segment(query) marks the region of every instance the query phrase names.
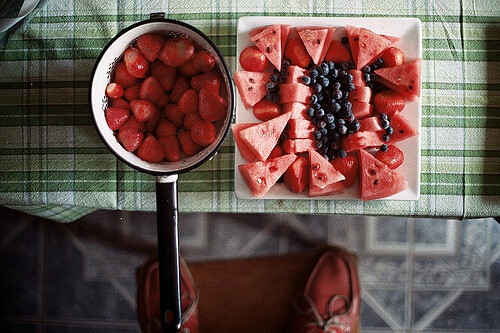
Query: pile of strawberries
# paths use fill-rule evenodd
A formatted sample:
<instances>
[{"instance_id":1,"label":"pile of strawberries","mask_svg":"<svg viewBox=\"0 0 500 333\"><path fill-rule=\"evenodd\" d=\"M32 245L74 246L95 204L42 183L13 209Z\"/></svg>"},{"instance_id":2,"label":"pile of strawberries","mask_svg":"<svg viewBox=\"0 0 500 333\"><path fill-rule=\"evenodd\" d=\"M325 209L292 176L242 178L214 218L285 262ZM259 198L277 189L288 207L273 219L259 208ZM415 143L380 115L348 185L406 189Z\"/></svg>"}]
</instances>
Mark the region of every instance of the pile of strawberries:
<instances>
[{"instance_id":1,"label":"pile of strawberries","mask_svg":"<svg viewBox=\"0 0 500 333\"><path fill-rule=\"evenodd\" d=\"M142 160L153 163L164 161L174 162L186 157L194 155L215 141L217 133L217 122L224 119L227 113L227 93L221 84L222 78L213 55L207 51L199 48L186 36L173 36L166 38L156 34L146 33L138 38L123 54L122 58L116 65L112 79L105 89L109 100L105 115L109 128L114 131L118 140L127 151L133 152Z\"/></svg>"}]
</instances>

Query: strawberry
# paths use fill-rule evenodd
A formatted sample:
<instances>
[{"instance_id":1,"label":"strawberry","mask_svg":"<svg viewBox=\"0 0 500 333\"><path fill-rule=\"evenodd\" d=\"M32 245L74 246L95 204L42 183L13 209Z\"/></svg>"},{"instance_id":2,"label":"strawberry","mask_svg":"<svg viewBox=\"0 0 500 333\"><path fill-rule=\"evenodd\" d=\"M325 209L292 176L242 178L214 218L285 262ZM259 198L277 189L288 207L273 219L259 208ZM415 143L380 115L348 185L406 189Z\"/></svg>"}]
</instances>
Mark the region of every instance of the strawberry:
<instances>
[{"instance_id":1,"label":"strawberry","mask_svg":"<svg viewBox=\"0 0 500 333\"><path fill-rule=\"evenodd\" d=\"M142 100L132 100L130 103L131 108L134 115L137 121L141 122L145 122L153 118L155 115L156 108L155 105L150 102Z\"/></svg>"},{"instance_id":2,"label":"strawberry","mask_svg":"<svg viewBox=\"0 0 500 333\"><path fill-rule=\"evenodd\" d=\"M174 124L178 129L182 127L184 120L185 115L180 111L178 105L176 104L167 104L164 109L164 114L167 120Z\"/></svg>"},{"instance_id":3,"label":"strawberry","mask_svg":"<svg viewBox=\"0 0 500 333\"><path fill-rule=\"evenodd\" d=\"M129 117L127 121L120 126L119 131L130 129L132 129L138 132L144 133L146 129L145 124L141 122L138 122L134 116L133 115Z\"/></svg>"},{"instance_id":4,"label":"strawberry","mask_svg":"<svg viewBox=\"0 0 500 333\"><path fill-rule=\"evenodd\" d=\"M192 58L188 60L183 64L183 65L179 67L179 71L182 75L186 76L190 76L188 77L195 75L199 73L199 70L195 68L193 60L193 58Z\"/></svg>"},{"instance_id":5,"label":"strawberry","mask_svg":"<svg viewBox=\"0 0 500 333\"><path fill-rule=\"evenodd\" d=\"M137 156L143 160L149 162L153 163L157 163L164 159L164 153L163 148L158 141L153 135L147 135L142 142L137 150Z\"/></svg>"},{"instance_id":6,"label":"strawberry","mask_svg":"<svg viewBox=\"0 0 500 333\"><path fill-rule=\"evenodd\" d=\"M141 98L140 97L140 93L141 83L137 83L125 89L123 97L129 102L133 100Z\"/></svg>"},{"instance_id":7,"label":"strawberry","mask_svg":"<svg viewBox=\"0 0 500 333\"><path fill-rule=\"evenodd\" d=\"M123 61L117 63L114 73L114 82L115 82L120 85L123 89L125 89L137 83L138 79L129 74Z\"/></svg>"},{"instance_id":8,"label":"strawberry","mask_svg":"<svg viewBox=\"0 0 500 333\"><path fill-rule=\"evenodd\" d=\"M122 124L126 122L129 117L129 111L125 109L114 107L108 107L106 110L105 118L106 116L106 121L110 129L114 131L118 129Z\"/></svg>"},{"instance_id":9,"label":"strawberry","mask_svg":"<svg viewBox=\"0 0 500 333\"><path fill-rule=\"evenodd\" d=\"M139 49L144 56L149 62L153 62L158 56L163 46L164 40L161 36L151 33L147 33L140 36L137 41L137 45Z\"/></svg>"},{"instance_id":10,"label":"strawberry","mask_svg":"<svg viewBox=\"0 0 500 333\"><path fill-rule=\"evenodd\" d=\"M111 106L120 108L128 110L131 110L129 102L121 98L116 98L111 101Z\"/></svg>"},{"instance_id":11,"label":"strawberry","mask_svg":"<svg viewBox=\"0 0 500 333\"><path fill-rule=\"evenodd\" d=\"M183 128L187 130L191 130L192 126L197 122L203 120L198 112L195 113L190 113L186 114L184 120L183 124Z\"/></svg>"},{"instance_id":12,"label":"strawberry","mask_svg":"<svg viewBox=\"0 0 500 333\"><path fill-rule=\"evenodd\" d=\"M146 77L146 74L149 68L149 64L148 60L144 57L140 51L134 48L130 47L124 52L123 58L128 73L132 76L138 78L142 78Z\"/></svg>"},{"instance_id":13,"label":"strawberry","mask_svg":"<svg viewBox=\"0 0 500 333\"><path fill-rule=\"evenodd\" d=\"M307 68L311 62L311 58L306 49L303 43L299 37L295 37L289 39L286 44L285 51L285 57L290 60L291 64L296 65L303 68Z\"/></svg>"},{"instance_id":14,"label":"strawberry","mask_svg":"<svg viewBox=\"0 0 500 333\"><path fill-rule=\"evenodd\" d=\"M194 45L191 40L186 37L176 37L170 39L165 42L161 51L159 55L158 54L158 59L162 61L169 66L178 67L185 63L189 59L194 55Z\"/></svg>"},{"instance_id":15,"label":"strawberry","mask_svg":"<svg viewBox=\"0 0 500 333\"><path fill-rule=\"evenodd\" d=\"M393 145L384 145L374 154L375 158L379 160L385 164L391 169L395 169L401 165L404 161L404 152L397 147Z\"/></svg>"},{"instance_id":16,"label":"strawberry","mask_svg":"<svg viewBox=\"0 0 500 333\"><path fill-rule=\"evenodd\" d=\"M126 150L130 152L134 152L140 145L142 142L144 138L144 133L138 131L133 129L134 128L129 128L121 129L121 127L118 133L118 140L123 146Z\"/></svg>"},{"instance_id":17,"label":"strawberry","mask_svg":"<svg viewBox=\"0 0 500 333\"><path fill-rule=\"evenodd\" d=\"M256 46L249 46L243 50L240 54L239 61L242 68L247 71L256 72L264 72L269 65L269 61L263 52L259 50Z\"/></svg>"},{"instance_id":18,"label":"strawberry","mask_svg":"<svg viewBox=\"0 0 500 333\"><path fill-rule=\"evenodd\" d=\"M158 141L162 147L164 152L165 158L167 161L174 162L179 161L181 157L180 144L178 138L174 135L175 136L170 136L159 138Z\"/></svg>"},{"instance_id":19,"label":"strawberry","mask_svg":"<svg viewBox=\"0 0 500 333\"><path fill-rule=\"evenodd\" d=\"M215 64L215 59L211 53L205 50L201 50L197 52L196 52L192 59L195 70L196 69L201 72L205 72L204 73L208 72L214 68Z\"/></svg>"},{"instance_id":20,"label":"strawberry","mask_svg":"<svg viewBox=\"0 0 500 333\"><path fill-rule=\"evenodd\" d=\"M169 66L158 60L156 60L150 64L150 75L156 79L161 85L165 91L169 91L173 89L174 85L177 80L178 73L177 72L177 68Z\"/></svg>"},{"instance_id":21,"label":"strawberry","mask_svg":"<svg viewBox=\"0 0 500 333\"><path fill-rule=\"evenodd\" d=\"M109 97L113 99L119 98L124 95L124 90L121 85L120 85L116 83L109 83L106 88L106 93Z\"/></svg>"},{"instance_id":22,"label":"strawberry","mask_svg":"<svg viewBox=\"0 0 500 333\"><path fill-rule=\"evenodd\" d=\"M177 134L180 144L182 150L187 157L194 155L199 152L202 148L202 147L197 144L192 140L191 136L190 131L182 131Z\"/></svg>"},{"instance_id":23,"label":"strawberry","mask_svg":"<svg viewBox=\"0 0 500 333\"><path fill-rule=\"evenodd\" d=\"M160 120L162 115L160 110L159 109L155 107L155 109L154 116L150 119L145 122L145 124L146 132L153 133L154 133L157 126Z\"/></svg>"},{"instance_id":24,"label":"strawberry","mask_svg":"<svg viewBox=\"0 0 500 333\"><path fill-rule=\"evenodd\" d=\"M383 66L386 67L393 67L401 65L404 63L405 56L403 51L400 49L396 47L390 47L382 53L381 57L383 61Z\"/></svg>"},{"instance_id":25,"label":"strawberry","mask_svg":"<svg viewBox=\"0 0 500 333\"><path fill-rule=\"evenodd\" d=\"M187 77L183 76L179 76L170 94L170 99L173 103L177 103L182 95L188 90L191 89L190 82L190 81Z\"/></svg>"},{"instance_id":26,"label":"strawberry","mask_svg":"<svg viewBox=\"0 0 500 333\"><path fill-rule=\"evenodd\" d=\"M336 40L332 40L328 49L325 56L325 61L332 61L336 63L338 63L346 61L346 62L351 60L351 56L349 51L346 48L340 41Z\"/></svg>"},{"instance_id":27,"label":"strawberry","mask_svg":"<svg viewBox=\"0 0 500 333\"><path fill-rule=\"evenodd\" d=\"M304 191L308 187L309 181L309 163L308 159L304 156L298 156L292 164L287 169L284 174L284 183L291 189L293 193L300 193Z\"/></svg>"},{"instance_id":28,"label":"strawberry","mask_svg":"<svg viewBox=\"0 0 500 333\"><path fill-rule=\"evenodd\" d=\"M162 120L161 118L156 128L155 133L156 137L159 138L171 136L175 136L177 132L177 130L176 126L167 120L163 118Z\"/></svg>"},{"instance_id":29,"label":"strawberry","mask_svg":"<svg viewBox=\"0 0 500 333\"><path fill-rule=\"evenodd\" d=\"M198 92L204 87L211 89L214 93L219 94L220 82L222 81L216 71L210 71L209 72L201 74L196 75L191 78L191 84L192 88Z\"/></svg>"},{"instance_id":30,"label":"strawberry","mask_svg":"<svg viewBox=\"0 0 500 333\"><path fill-rule=\"evenodd\" d=\"M197 144L201 146L207 146L214 142L216 137L216 133L215 126L210 122L205 121L201 120L203 121L196 122L192 127L190 131L192 140Z\"/></svg>"},{"instance_id":31,"label":"strawberry","mask_svg":"<svg viewBox=\"0 0 500 333\"><path fill-rule=\"evenodd\" d=\"M149 101L155 104L159 102L164 96L164 92L163 88L157 80L153 77L149 75L142 83L140 89L140 99Z\"/></svg>"},{"instance_id":32,"label":"strawberry","mask_svg":"<svg viewBox=\"0 0 500 333\"><path fill-rule=\"evenodd\" d=\"M163 109L168 103L169 101L169 97L165 92L162 97L156 104L156 105L159 109Z\"/></svg>"},{"instance_id":33,"label":"strawberry","mask_svg":"<svg viewBox=\"0 0 500 333\"><path fill-rule=\"evenodd\" d=\"M272 101L270 101L266 99L263 99L253 106L253 113L256 118L262 121L267 121L280 115L281 114L281 110L280 106L276 103Z\"/></svg>"},{"instance_id":34,"label":"strawberry","mask_svg":"<svg viewBox=\"0 0 500 333\"><path fill-rule=\"evenodd\" d=\"M185 114L190 113L194 113L198 112L198 94L194 89L190 89L185 92L184 93L180 98L178 102L179 110L183 113Z\"/></svg>"},{"instance_id":35,"label":"strawberry","mask_svg":"<svg viewBox=\"0 0 500 333\"><path fill-rule=\"evenodd\" d=\"M208 88L202 88L199 93L199 112L201 117L205 120L211 122L216 121L222 119L226 116L227 112L227 104L225 100L217 94Z\"/></svg>"},{"instance_id":36,"label":"strawberry","mask_svg":"<svg viewBox=\"0 0 500 333\"><path fill-rule=\"evenodd\" d=\"M358 166L359 162L356 154L349 154L343 158L339 157L332 160L330 162L336 170L340 172L345 178L345 180L342 180L342 184L347 188L352 187L355 181L356 177L358 173Z\"/></svg>"},{"instance_id":37,"label":"strawberry","mask_svg":"<svg viewBox=\"0 0 500 333\"><path fill-rule=\"evenodd\" d=\"M405 100L403 96L392 90L385 90L378 93L374 96L373 103L375 111L380 114L384 113L391 117L397 112L402 111L405 107Z\"/></svg>"},{"instance_id":38,"label":"strawberry","mask_svg":"<svg viewBox=\"0 0 500 333\"><path fill-rule=\"evenodd\" d=\"M270 153L268 157L268 159L269 159L281 156L284 154L283 150L280 145L276 145Z\"/></svg>"}]
</instances>

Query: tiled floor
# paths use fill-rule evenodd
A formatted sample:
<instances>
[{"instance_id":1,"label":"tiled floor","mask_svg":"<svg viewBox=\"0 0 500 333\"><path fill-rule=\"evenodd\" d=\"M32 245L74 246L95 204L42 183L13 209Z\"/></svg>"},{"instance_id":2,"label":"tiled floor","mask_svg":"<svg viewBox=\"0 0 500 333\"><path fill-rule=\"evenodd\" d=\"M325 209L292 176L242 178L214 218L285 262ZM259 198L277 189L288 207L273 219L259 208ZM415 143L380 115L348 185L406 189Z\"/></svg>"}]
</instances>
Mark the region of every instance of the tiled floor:
<instances>
[{"instance_id":1,"label":"tiled floor","mask_svg":"<svg viewBox=\"0 0 500 333\"><path fill-rule=\"evenodd\" d=\"M347 216L247 215L217 214L180 214L181 251L187 260L202 260L257 256L298 251L320 241L341 245L358 254L362 290L361 327L363 332L500 332L500 225L493 219L457 221L406 218L364 218ZM97 211L76 222L66 225L46 221L0 207L0 332L139 332L136 316L136 271L156 250L156 218L154 213L136 213Z\"/></svg>"}]
</instances>

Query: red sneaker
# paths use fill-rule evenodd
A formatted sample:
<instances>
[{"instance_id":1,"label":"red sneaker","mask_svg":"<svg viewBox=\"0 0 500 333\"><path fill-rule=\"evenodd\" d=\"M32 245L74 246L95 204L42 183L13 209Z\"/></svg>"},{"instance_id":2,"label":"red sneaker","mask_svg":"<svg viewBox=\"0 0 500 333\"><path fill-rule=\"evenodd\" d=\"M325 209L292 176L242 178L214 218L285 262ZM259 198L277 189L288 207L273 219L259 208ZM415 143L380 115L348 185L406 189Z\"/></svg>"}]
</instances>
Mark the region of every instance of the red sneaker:
<instances>
[{"instance_id":1,"label":"red sneaker","mask_svg":"<svg viewBox=\"0 0 500 333\"><path fill-rule=\"evenodd\" d=\"M325 253L318 261L308 281L303 294L296 301L294 305L296 313L292 326L292 333L318 333L328 332L345 333L353 331L357 325L360 305L360 294L359 283L356 265L348 253L338 247L333 250Z\"/></svg>"},{"instance_id":2,"label":"red sneaker","mask_svg":"<svg viewBox=\"0 0 500 333\"><path fill-rule=\"evenodd\" d=\"M140 324L143 332L150 333L163 333L160 322L160 306L159 277L158 262L156 261L147 268L144 274L144 282L139 276L138 301L138 315ZM182 323L180 332L185 333L199 333L198 306L199 295L195 287L191 272L182 257L180 261L181 289Z\"/></svg>"}]
</instances>

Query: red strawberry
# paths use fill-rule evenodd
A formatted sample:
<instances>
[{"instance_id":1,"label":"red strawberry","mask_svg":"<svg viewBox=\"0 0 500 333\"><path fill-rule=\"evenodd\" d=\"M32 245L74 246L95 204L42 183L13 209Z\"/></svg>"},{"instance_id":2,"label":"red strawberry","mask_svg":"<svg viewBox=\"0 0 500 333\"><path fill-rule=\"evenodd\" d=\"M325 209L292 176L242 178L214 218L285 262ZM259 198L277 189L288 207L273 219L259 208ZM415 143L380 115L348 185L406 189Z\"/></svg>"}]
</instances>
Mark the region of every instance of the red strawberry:
<instances>
[{"instance_id":1,"label":"red strawberry","mask_svg":"<svg viewBox=\"0 0 500 333\"><path fill-rule=\"evenodd\" d=\"M203 119L207 121L212 122L222 119L226 116L227 112L227 104L225 100L217 94L207 88L202 88L199 93L199 111L200 115Z\"/></svg>"},{"instance_id":2,"label":"red strawberry","mask_svg":"<svg viewBox=\"0 0 500 333\"><path fill-rule=\"evenodd\" d=\"M405 100L403 96L392 90L387 90L377 93L374 97L373 102L376 113L377 111L379 114L386 113L389 117L393 116L395 112L402 111L405 107Z\"/></svg>"},{"instance_id":3,"label":"red strawberry","mask_svg":"<svg viewBox=\"0 0 500 333\"><path fill-rule=\"evenodd\" d=\"M124 97L129 102L133 100L141 98L140 97L140 93L141 83L137 83L125 89L123 98Z\"/></svg>"},{"instance_id":4,"label":"red strawberry","mask_svg":"<svg viewBox=\"0 0 500 333\"><path fill-rule=\"evenodd\" d=\"M170 136L159 138L158 141L162 147L164 152L165 158L167 161L174 162L179 161L181 157L180 144L178 138L174 135L175 136Z\"/></svg>"},{"instance_id":5,"label":"red strawberry","mask_svg":"<svg viewBox=\"0 0 500 333\"><path fill-rule=\"evenodd\" d=\"M349 154L344 158L335 158L330 162L336 170L340 172L345 178L342 182L345 188L352 187L355 181L356 177L358 173L358 165L359 163L356 154Z\"/></svg>"},{"instance_id":6,"label":"red strawberry","mask_svg":"<svg viewBox=\"0 0 500 333\"><path fill-rule=\"evenodd\" d=\"M176 126L165 119L160 119L160 120L156 129L155 133L157 138L159 138L171 136L175 136L177 132L177 130Z\"/></svg>"},{"instance_id":7,"label":"red strawberry","mask_svg":"<svg viewBox=\"0 0 500 333\"><path fill-rule=\"evenodd\" d=\"M167 120L174 124L177 128L181 128L183 124L185 115L180 111L178 105L176 104L167 104L164 109L164 114Z\"/></svg>"},{"instance_id":8,"label":"red strawberry","mask_svg":"<svg viewBox=\"0 0 500 333\"><path fill-rule=\"evenodd\" d=\"M187 157L194 155L199 152L202 148L202 147L197 144L192 140L191 136L190 131L182 131L177 134L181 147L182 150Z\"/></svg>"},{"instance_id":9,"label":"red strawberry","mask_svg":"<svg viewBox=\"0 0 500 333\"><path fill-rule=\"evenodd\" d=\"M155 104L159 102L163 98L165 94L163 88L157 80L153 77L149 75L142 83L140 89L140 99L149 101Z\"/></svg>"},{"instance_id":10,"label":"red strawberry","mask_svg":"<svg viewBox=\"0 0 500 333\"><path fill-rule=\"evenodd\" d=\"M211 53L205 50L201 50L196 53L195 54L192 59L193 61L194 68L200 71L205 73L208 72L214 68L215 64L215 59Z\"/></svg>"},{"instance_id":11,"label":"red strawberry","mask_svg":"<svg viewBox=\"0 0 500 333\"><path fill-rule=\"evenodd\" d=\"M106 116L106 121L110 129L114 131L118 129L122 124L126 122L129 117L129 111L125 109L114 107L108 107L106 110L105 118Z\"/></svg>"},{"instance_id":12,"label":"red strawberry","mask_svg":"<svg viewBox=\"0 0 500 333\"><path fill-rule=\"evenodd\" d=\"M140 100L132 100L130 103L132 111L137 121L141 122L145 122L153 118L155 115L156 108L155 105L148 101Z\"/></svg>"},{"instance_id":13,"label":"red strawberry","mask_svg":"<svg viewBox=\"0 0 500 333\"><path fill-rule=\"evenodd\" d=\"M125 89L137 83L138 79L129 74L126 68L125 62L121 62L117 63L114 73L114 81L118 84L124 89Z\"/></svg>"},{"instance_id":14,"label":"red strawberry","mask_svg":"<svg viewBox=\"0 0 500 333\"><path fill-rule=\"evenodd\" d=\"M163 46L164 41L162 37L155 34L147 33L140 36L137 41L137 45L139 49L146 59L151 62L155 61L159 54Z\"/></svg>"},{"instance_id":15,"label":"red strawberry","mask_svg":"<svg viewBox=\"0 0 500 333\"><path fill-rule=\"evenodd\" d=\"M143 160L148 162L155 163L160 162L164 157L164 152L162 147L156 138L152 135L147 135L142 142L137 150L137 156Z\"/></svg>"},{"instance_id":16,"label":"red strawberry","mask_svg":"<svg viewBox=\"0 0 500 333\"><path fill-rule=\"evenodd\" d=\"M193 60L193 58L187 60L183 65L179 67L179 71L182 75L187 76L191 76L195 75L199 73L199 70L195 68Z\"/></svg>"},{"instance_id":17,"label":"red strawberry","mask_svg":"<svg viewBox=\"0 0 500 333\"><path fill-rule=\"evenodd\" d=\"M270 153L268 157L268 159L269 159L281 156L284 154L283 150L280 145L276 145Z\"/></svg>"},{"instance_id":18,"label":"red strawberry","mask_svg":"<svg viewBox=\"0 0 500 333\"><path fill-rule=\"evenodd\" d=\"M379 160L385 164L391 169L395 169L401 165L404 161L404 152L397 147L393 145L386 146L387 150L381 147L375 154L374 156Z\"/></svg>"},{"instance_id":19,"label":"red strawberry","mask_svg":"<svg viewBox=\"0 0 500 333\"><path fill-rule=\"evenodd\" d=\"M157 126L161 118L161 111L157 108L155 108L154 116L150 119L145 122L146 131L150 133L154 133Z\"/></svg>"},{"instance_id":20,"label":"red strawberry","mask_svg":"<svg viewBox=\"0 0 500 333\"><path fill-rule=\"evenodd\" d=\"M120 126L119 131L125 130L128 129L132 129L138 132L144 133L146 129L145 124L137 121L133 115L131 116L129 116L128 120Z\"/></svg>"},{"instance_id":21,"label":"red strawberry","mask_svg":"<svg viewBox=\"0 0 500 333\"><path fill-rule=\"evenodd\" d=\"M121 98L116 98L111 101L111 106L120 108L124 109L131 110L129 102Z\"/></svg>"},{"instance_id":22,"label":"red strawberry","mask_svg":"<svg viewBox=\"0 0 500 333\"><path fill-rule=\"evenodd\" d=\"M249 46L243 50L240 54L239 61L242 68L247 71L256 72L264 72L269 65L269 61L263 52L259 50L256 46Z\"/></svg>"},{"instance_id":23,"label":"red strawberry","mask_svg":"<svg viewBox=\"0 0 500 333\"><path fill-rule=\"evenodd\" d=\"M165 91L169 91L173 89L174 85L177 80L178 73L177 72L177 68L169 66L158 60L156 60L150 64L150 75L156 79L161 85Z\"/></svg>"},{"instance_id":24,"label":"red strawberry","mask_svg":"<svg viewBox=\"0 0 500 333\"><path fill-rule=\"evenodd\" d=\"M217 94L219 93L220 84L221 80L219 76L216 71L209 71L209 72L201 74L196 75L191 78L191 84L192 88L198 92L204 87L209 88Z\"/></svg>"},{"instance_id":25,"label":"red strawberry","mask_svg":"<svg viewBox=\"0 0 500 333\"><path fill-rule=\"evenodd\" d=\"M178 102L179 110L183 113L185 114L190 113L194 113L198 112L198 94L194 89L190 89L185 92L184 93L180 98Z\"/></svg>"},{"instance_id":26,"label":"red strawberry","mask_svg":"<svg viewBox=\"0 0 500 333\"><path fill-rule=\"evenodd\" d=\"M309 163L308 159L304 156L298 156L294 162L287 169L284 174L284 183L291 189L293 193L300 193L304 191L308 187L309 181Z\"/></svg>"},{"instance_id":27,"label":"red strawberry","mask_svg":"<svg viewBox=\"0 0 500 333\"><path fill-rule=\"evenodd\" d=\"M216 137L216 133L215 126L211 122L203 121L203 120L194 124L191 129L191 137L193 141L197 144L201 146L207 146L214 142Z\"/></svg>"},{"instance_id":28,"label":"red strawberry","mask_svg":"<svg viewBox=\"0 0 500 333\"><path fill-rule=\"evenodd\" d=\"M177 103L182 95L188 90L191 89L190 82L189 78L188 78L184 76L179 76L170 94L170 99L173 103Z\"/></svg>"},{"instance_id":29,"label":"red strawberry","mask_svg":"<svg viewBox=\"0 0 500 333\"><path fill-rule=\"evenodd\" d=\"M253 106L253 113L256 118L262 121L267 121L280 115L281 114L281 110L280 106L276 103L265 99L263 99Z\"/></svg>"},{"instance_id":30,"label":"red strawberry","mask_svg":"<svg viewBox=\"0 0 500 333\"><path fill-rule=\"evenodd\" d=\"M325 60L326 61L340 62L349 61L351 60L351 54L341 42L337 40L332 40L330 45L326 53Z\"/></svg>"},{"instance_id":31,"label":"red strawberry","mask_svg":"<svg viewBox=\"0 0 500 333\"><path fill-rule=\"evenodd\" d=\"M156 104L157 107L161 109L162 109L168 104L169 100L169 97L165 92L162 97Z\"/></svg>"},{"instance_id":32,"label":"red strawberry","mask_svg":"<svg viewBox=\"0 0 500 333\"><path fill-rule=\"evenodd\" d=\"M386 67L393 67L401 65L404 63L405 56L403 51L400 49L396 47L390 47L382 53L381 57L383 61L383 66Z\"/></svg>"},{"instance_id":33,"label":"red strawberry","mask_svg":"<svg viewBox=\"0 0 500 333\"><path fill-rule=\"evenodd\" d=\"M124 92L124 89L119 84L115 83L109 83L106 88L106 93L110 98L115 99L120 97L123 96Z\"/></svg>"},{"instance_id":34,"label":"red strawberry","mask_svg":"<svg viewBox=\"0 0 500 333\"><path fill-rule=\"evenodd\" d=\"M184 120L183 124L183 128L187 130L191 130L192 126L197 122L203 120L198 112L195 113L190 113L186 114Z\"/></svg>"},{"instance_id":35,"label":"red strawberry","mask_svg":"<svg viewBox=\"0 0 500 333\"><path fill-rule=\"evenodd\" d=\"M194 46L192 42L186 37L177 37L169 39L165 42L161 51L158 57L158 59L162 61L169 66L178 67L185 63L189 59L194 55Z\"/></svg>"},{"instance_id":36,"label":"red strawberry","mask_svg":"<svg viewBox=\"0 0 500 333\"><path fill-rule=\"evenodd\" d=\"M123 59L128 73L134 77L138 78L142 78L146 77L147 72L149 68L149 64L148 60L144 57L140 51L134 48L129 47L124 53Z\"/></svg>"},{"instance_id":37,"label":"red strawberry","mask_svg":"<svg viewBox=\"0 0 500 333\"><path fill-rule=\"evenodd\" d=\"M131 128L121 129L121 127L118 133L118 140L123 146L126 150L130 152L134 152L140 145L142 142L144 138L144 133L138 131Z\"/></svg>"},{"instance_id":38,"label":"red strawberry","mask_svg":"<svg viewBox=\"0 0 500 333\"><path fill-rule=\"evenodd\" d=\"M285 51L285 57L290 60L291 64L296 65L303 68L307 68L310 62L311 62L311 58L306 49L303 43L299 37L295 37L289 39L286 44Z\"/></svg>"}]
</instances>

